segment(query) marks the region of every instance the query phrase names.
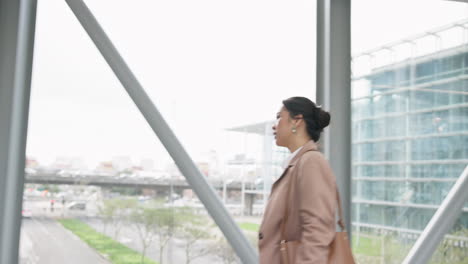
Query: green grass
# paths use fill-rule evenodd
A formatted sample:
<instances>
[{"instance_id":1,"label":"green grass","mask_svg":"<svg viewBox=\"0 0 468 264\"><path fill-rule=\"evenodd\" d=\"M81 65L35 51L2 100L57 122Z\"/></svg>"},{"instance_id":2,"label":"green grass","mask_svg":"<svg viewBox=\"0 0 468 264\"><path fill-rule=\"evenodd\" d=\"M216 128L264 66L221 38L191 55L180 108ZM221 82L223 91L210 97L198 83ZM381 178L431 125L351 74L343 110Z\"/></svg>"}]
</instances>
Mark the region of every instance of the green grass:
<instances>
[{"instance_id":1,"label":"green grass","mask_svg":"<svg viewBox=\"0 0 468 264\"><path fill-rule=\"evenodd\" d=\"M380 256L382 252L381 251L381 239L377 237L360 237L359 246L357 243L357 239L353 237L353 253L368 256ZM255 223L243 222L238 223L241 229L248 231L258 232L260 225Z\"/></svg>"},{"instance_id":2,"label":"green grass","mask_svg":"<svg viewBox=\"0 0 468 264\"><path fill-rule=\"evenodd\" d=\"M109 260L114 264L141 264L141 254L132 249L129 248L98 232L85 223L81 221L74 219L63 219L58 221L66 228L70 230L82 240L86 242L90 246L95 249L100 253L108 257ZM157 264L157 262L145 258L144 263L149 264Z\"/></svg>"},{"instance_id":3,"label":"green grass","mask_svg":"<svg viewBox=\"0 0 468 264\"><path fill-rule=\"evenodd\" d=\"M357 244L357 238L353 237L352 241L353 245L353 253L358 254L360 254L368 256L380 256L381 254L381 243L380 239L376 238L362 237L359 238L359 244Z\"/></svg>"},{"instance_id":4,"label":"green grass","mask_svg":"<svg viewBox=\"0 0 468 264\"><path fill-rule=\"evenodd\" d=\"M240 228L245 230L250 231L258 232L259 230L260 225L259 224L251 223L243 222L245 223L239 223Z\"/></svg>"}]
</instances>

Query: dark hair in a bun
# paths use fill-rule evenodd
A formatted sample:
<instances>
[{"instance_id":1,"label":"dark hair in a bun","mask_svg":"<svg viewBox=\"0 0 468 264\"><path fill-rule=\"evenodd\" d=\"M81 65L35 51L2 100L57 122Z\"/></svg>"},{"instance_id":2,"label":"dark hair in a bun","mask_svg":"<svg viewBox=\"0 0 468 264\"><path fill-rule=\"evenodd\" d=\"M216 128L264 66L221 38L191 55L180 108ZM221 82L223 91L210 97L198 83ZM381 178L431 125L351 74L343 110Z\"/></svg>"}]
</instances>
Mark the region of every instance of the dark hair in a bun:
<instances>
[{"instance_id":1,"label":"dark hair in a bun","mask_svg":"<svg viewBox=\"0 0 468 264\"><path fill-rule=\"evenodd\" d=\"M300 114L302 114L306 124L307 131L309 135L314 141L319 141L320 135L324 128L328 126L330 122L330 114L326 111L322 110L321 108L316 106L316 104L307 98L303 97L292 97L282 101L282 102L287 111L290 113L291 118L293 118Z\"/></svg>"}]
</instances>

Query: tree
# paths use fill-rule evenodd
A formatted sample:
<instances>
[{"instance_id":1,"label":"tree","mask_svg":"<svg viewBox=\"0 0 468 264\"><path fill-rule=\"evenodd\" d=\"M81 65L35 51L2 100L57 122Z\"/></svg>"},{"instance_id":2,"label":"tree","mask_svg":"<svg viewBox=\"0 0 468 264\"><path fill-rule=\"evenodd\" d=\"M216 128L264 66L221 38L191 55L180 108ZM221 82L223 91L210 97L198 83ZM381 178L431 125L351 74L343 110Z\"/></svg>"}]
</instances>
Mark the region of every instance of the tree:
<instances>
[{"instance_id":1,"label":"tree","mask_svg":"<svg viewBox=\"0 0 468 264\"><path fill-rule=\"evenodd\" d=\"M468 263L468 254L466 248L462 243L462 241L458 238L464 238L468 237L468 228L461 227L460 229L450 234L453 238L447 238L443 240L435 252L429 263L432 264L457 264Z\"/></svg>"},{"instance_id":2,"label":"tree","mask_svg":"<svg viewBox=\"0 0 468 264\"><path fill-rule=\"evenodd\" d=\"M112 202L112 200L104 200L103 203L103 205L98 207L99 214L101 217L103 224L103 233L106 234L106 230L109 223L111 223L115 213L116 208Z\"/></svg>"},{"instance_id":3,"label":"tree","mask_svg":"<svg viewBox=\"0 0 468 264\"><path fill-rule=\"evenodd\" d=\"M110 200L105 200L103 206L99 208L100 213L103 219L104 225L104 234L107 224L112 223L114 229L114 233L113 238L117 241L122 227L127 221L130 215L132 208L137 208L137 201L134 199L112 199Z\"/></svg>"},{"instance_id":4,"label":"tree","mask_svg":"<svg viewBox=\"0 0 468 264\"><path fill-rule=\"evenodd\" d=\"M208 218L203 216L195 215L190 209L186 209L183 211L181 211L179 217L184 216L180 219L184 219L183 224L180 230L180 234L185 240L185 244L186 264L190 264L191 261L202 256L209 254L213 251L210 247L202 246L197 246L197 242L211 238L210 231L212 225L206 223L210 222Z\"/></svg>"},{"instance_id":5,"label":"tree","mask_svg":"<svg viewBox=\"0 0 468 264\"><path fill-rule=\"evenodd\" d=\"M136 229L143 246L141 259L141 263L143 264L147 249L151 245L154 240L156 236L156 231L158 227L158 210L150 208L139 207L135 208L130 218L133 225Z\"/></svg>"},{"instance_id":6,"label":"tree","mask_svg":"<svg viewBox=\"0 0 468 264\"><path fill-rule=\"evenodd\" d=\"M224 237L220 237L215 243L213 247L213 253L221 259L223 264L230 264L239 263L237 256L234 251L230 245Z\"/></svg>"},{"instance_id":7,"label":"tree","mask_svg":"<svg viewBox=\"0 0 468 264\"><path fill-rule=\"evenodd\" d=\"M158 263L163 264L163 253L168 243L175 233L180 227L182 223L181 217L176 217L178 211L172 208L154 208L155 212L156 218L155 217L156 233L158 236L159 243L160 259Z\"/></svg>"},{"instance_id":8,"label":"tree","mask_svg":"<svg viewBox=\"0 0 468 264\"><path fill-rule=\"evenodd\" d=\"M213 255L215 255L221 259L222 263L227 264L241 263L240 259L239 258L234 250L226 239L222 233L219 233L218 237L211 250ZM247 232L244 232L248 240L254 248L257 248L257 244L258 240L257 235L252 234Z\"/></svg>"},{"instance_id":9,"label":"tree","mask_svg":"<svg viewBox=\"0 0 468 264\"><path fill-rule=\"evenodd\" d=\"M54 184L50 185L46 184L38 188L40 190L47 190L50 194L51 192L52 196L56 193L60 192L60 188L56 185Z\"/></svg>"}]
</instances>

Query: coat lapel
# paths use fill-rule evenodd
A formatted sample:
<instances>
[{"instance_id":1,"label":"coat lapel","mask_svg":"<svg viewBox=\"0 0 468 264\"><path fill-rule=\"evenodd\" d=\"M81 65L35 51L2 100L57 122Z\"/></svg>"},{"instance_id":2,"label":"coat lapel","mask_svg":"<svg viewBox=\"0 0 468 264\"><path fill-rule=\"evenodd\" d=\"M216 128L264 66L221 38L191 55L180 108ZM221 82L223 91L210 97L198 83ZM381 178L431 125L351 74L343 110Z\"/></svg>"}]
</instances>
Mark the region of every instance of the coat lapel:
<instances>
[{"instance_id":1,"label":"coat lapel","mask_svg":"<svg viewBox=\"0 0 468 264\"><path fill-rule=\"evenodd\" d=\"M281 176L273 183L272 187L272 191L278 183L282 180L290 169L291 167L295 166L297 162L303 154L309 151L316 150L318 150L317 144L312 140L310 140L310 141L306 143L293 159L289 162L288 167L286 167Z\"/></svg>"}]
</instances>

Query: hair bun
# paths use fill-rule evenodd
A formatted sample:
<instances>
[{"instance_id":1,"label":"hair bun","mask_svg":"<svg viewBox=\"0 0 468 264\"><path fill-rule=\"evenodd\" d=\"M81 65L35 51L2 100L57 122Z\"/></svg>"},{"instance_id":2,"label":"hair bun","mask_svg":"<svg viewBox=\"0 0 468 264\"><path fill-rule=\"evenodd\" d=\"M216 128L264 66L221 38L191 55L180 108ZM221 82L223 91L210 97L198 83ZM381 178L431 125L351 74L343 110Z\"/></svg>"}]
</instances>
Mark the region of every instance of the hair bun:
<instances>
[{"instance_id":1,"label":"hair bun","mask_svg":"<svg viewBox=\"0 0 468 264\"><path fill-rule=\"evenodd\" d=\"M316 121L319 128L321 130L328 126L330 122L330 114L326 111L325 111L320 108L316 108L315 111Z\"/></svg>"}]
</instances>

